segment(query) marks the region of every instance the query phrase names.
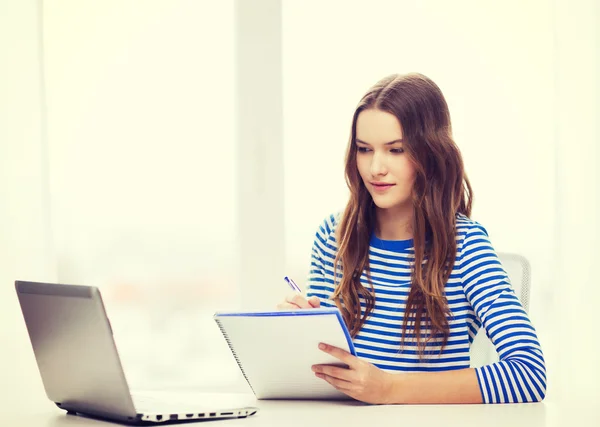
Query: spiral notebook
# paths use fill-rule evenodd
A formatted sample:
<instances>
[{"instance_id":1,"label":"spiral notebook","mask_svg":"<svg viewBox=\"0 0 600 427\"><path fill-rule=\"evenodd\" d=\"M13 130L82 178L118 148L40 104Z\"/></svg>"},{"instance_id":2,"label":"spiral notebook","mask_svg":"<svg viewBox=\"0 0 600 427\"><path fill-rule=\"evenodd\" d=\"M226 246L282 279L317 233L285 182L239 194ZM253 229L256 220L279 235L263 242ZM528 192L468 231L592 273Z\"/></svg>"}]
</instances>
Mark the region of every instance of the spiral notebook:
<instances>
[{"instance_id":1,"label":"spiral notebook","mask_svg":"<svg viewBox=\"0 0 600 427\"><path fill-rule=\"evenodd\" d=\"M244 376L258 399L343 399L348 397L323 380L316 377L310 368L314 364L327 364L345 366L339 360L318 349L318 343L323 342L341 348L356 356L355 349L340 312L337 308L319 308L310 310L217 312L214 317L236 360Z\"/></svg>"}]
</instances>

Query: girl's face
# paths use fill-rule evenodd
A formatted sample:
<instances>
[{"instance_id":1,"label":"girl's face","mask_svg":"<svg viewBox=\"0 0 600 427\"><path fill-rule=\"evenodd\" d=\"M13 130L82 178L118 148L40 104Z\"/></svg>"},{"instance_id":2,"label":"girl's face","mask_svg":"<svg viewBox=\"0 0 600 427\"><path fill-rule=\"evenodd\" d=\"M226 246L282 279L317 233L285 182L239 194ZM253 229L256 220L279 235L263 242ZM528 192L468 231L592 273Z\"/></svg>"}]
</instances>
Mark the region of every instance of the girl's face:
<instances>
[{"instance_id":1,"label":"girl's face","mask_svg":"<svg viewBox=\"0 0 600 427\"><path fill-rule=\"evenodd\" d=\"M356 139L357 151L356 158L358 171L377 208L394 211L405 212L412 207L411 195L415 176L415 169L404 150L402 141L403 135L401 125L395 116L387 112L375 109L365 109L358 115L356 126Z\"/></svg>"}]
</instances>

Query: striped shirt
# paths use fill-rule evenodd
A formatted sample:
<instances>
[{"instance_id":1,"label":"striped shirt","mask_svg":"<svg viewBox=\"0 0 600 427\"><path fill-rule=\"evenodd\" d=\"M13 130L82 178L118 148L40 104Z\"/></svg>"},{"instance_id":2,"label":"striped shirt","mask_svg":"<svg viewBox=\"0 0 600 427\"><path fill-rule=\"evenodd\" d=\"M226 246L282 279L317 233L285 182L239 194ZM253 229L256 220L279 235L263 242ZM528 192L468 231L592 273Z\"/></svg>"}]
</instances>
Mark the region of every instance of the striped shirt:
<instances>
[{"instance_id":1,"label":"striped shirt","mask_svg":"<svg viewBox=\"0 0 600 427\"><path fill-rule=\"evenodd\" d=\"M427 372L470 368L470 346L481 325L499 353L499 362L475 369L484 403L536 402L544 399L546 388L545 361L535 330L515 293L484 228L476 222L462 215L457 215L457 254L455 264L445 288L445 293L451 314L449 318L450 335L447 344L440 353L440 342L433 340L428 343L424 357L419 361L414 335L407 331L405 342L401 347L402 325L406 301L410 290L411 263L414 259L413 240L393 241L380 239L373 235L370 242L369 263L375 298L375 306L369 317L353 340L358 356L387 372ZM335 307L332 298L334 290L334 262L337 251L335 231L341 218L340 214L328 217L319 228L314 241L308 287L308 296L318 296L323 307ZM361 282L366 289L372 289L363 271ZM338 267L338 284L342 273ZM361 299L364 314L365 301Z\"/></svg>"}]
</instances>

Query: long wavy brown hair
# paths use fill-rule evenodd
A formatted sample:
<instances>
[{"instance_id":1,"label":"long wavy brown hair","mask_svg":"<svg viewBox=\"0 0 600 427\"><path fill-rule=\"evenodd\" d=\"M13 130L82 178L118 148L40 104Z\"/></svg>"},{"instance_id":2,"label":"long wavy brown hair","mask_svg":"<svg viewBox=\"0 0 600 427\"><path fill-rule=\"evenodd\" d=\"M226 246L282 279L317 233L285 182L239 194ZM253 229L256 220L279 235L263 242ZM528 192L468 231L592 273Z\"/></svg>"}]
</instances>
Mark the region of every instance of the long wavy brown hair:
<instances>
[{"instance_id":1,"label":"long wavy brown hair","mask_svg":"<svg viewBox=\"0 0 600 427\"><path fill-rule=\"evenodd\" d=\"M375 300L369 265L369 252L370 238L376 227L376 207L358 172L357 164L356 125L359 114L366 109L376 109L393 114L399 121L403 134L403 147L415 169L415 177L412 193L413 212L412 227L414 246L414 261L412 265L410 292L406 304L402 330L403 344L409 327L413 329L419 356L423 356L427 343L433 339L441 342L440 351L446 345L449 335L449 309L444 289L454 265L456 256L456 214L470 215L472 202L472 189L464 171L462 156L452 137L449 109L440 88L430 79L420 74L389 75L377 83L363 96L354 113L345 164L346 181L350 191L350 197L337 230L338 248L335 264L336 289L332 298L341 311L353 337L358 333L374 308ZM359 281L364 271L371 289L367 290ZM363 314L360 303L361 296L367 304ZM339 268L342 272L341 280L337 273Z\"/></svg>"}]
</instances>

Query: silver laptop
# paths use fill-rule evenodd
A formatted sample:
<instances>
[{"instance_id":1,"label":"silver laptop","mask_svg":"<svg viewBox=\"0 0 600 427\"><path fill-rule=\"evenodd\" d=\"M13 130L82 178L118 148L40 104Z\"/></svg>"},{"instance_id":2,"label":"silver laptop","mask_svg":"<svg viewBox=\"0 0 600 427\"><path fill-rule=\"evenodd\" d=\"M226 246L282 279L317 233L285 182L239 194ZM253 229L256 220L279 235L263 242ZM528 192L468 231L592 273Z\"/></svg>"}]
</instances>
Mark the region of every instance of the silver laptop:
<instances>
[{"instance_id":1,"label":"silver laptop","mask_svg":"<svg viewBox=\"0 0 600 427\"><path fill-rule=\"evenodd\" d=\"M252 401L247 395L216 393L161 393L159 398L146 394L138 399L135 393L130 392L115 344L110 323L105 311L100 292L96 287L16 281L15 286L47 397L70 414L79 414L109 419L132 424L163 423L191 420L207 420L248 417L255 414L258 409L251 406Z\"/></svg>"}]
</instances>

